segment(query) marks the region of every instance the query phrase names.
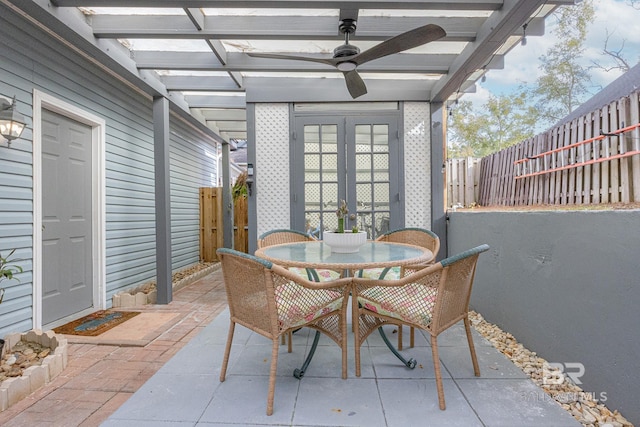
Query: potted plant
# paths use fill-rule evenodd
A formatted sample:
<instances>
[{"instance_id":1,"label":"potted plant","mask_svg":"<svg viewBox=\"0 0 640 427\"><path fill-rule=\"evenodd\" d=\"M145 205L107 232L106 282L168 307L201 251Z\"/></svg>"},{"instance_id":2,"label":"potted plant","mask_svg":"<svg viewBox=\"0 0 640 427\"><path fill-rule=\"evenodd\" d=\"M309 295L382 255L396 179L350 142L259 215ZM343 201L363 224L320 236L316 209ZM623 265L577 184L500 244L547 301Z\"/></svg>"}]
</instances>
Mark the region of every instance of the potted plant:
<instances>
[{"instance_id":1,"label":"potted plant","mask_svg":"<svg viewBox=\"0 0 640 427\"><path fill-rule=\"evenodd\" d=\"M5 258L0 253L0 283L5 280L10 280L14 279L14 275L22 272L24 270L18 265L12 264L16 261L9 258L14 254L15 250L14 248ZM0 339L0 358L3 355L4 339ZM5 292L5 288L0 288L0 304L2 303L4 296ZM16 281L20 279L15 278Z\"/></svg>"},{"instance_id":2,"label":"potted plant","mask_svg":"<svg viewBox=\"0 0 640 427\"><path fill-rule=\"evenodd\" d=\"M22 272L24 270L19 265L13 264L16 260L9 259L14 254L15 250L14 248L5 258L0 253L0 283L5 280L10 280L14 279L14 275ZM5 290L4 288L0 288L0 303L1 305L4 296ZM16 278L15 280L20 280Z\"/></svg>"},{"instance_id":3,"label":"potted plant","mask_svg":"<svg viewBox=\"0 0 640 427\"><path fill-rule=\"evenodd\" d=\"M338 220L338 227L335 232L327 231L323 232L323 241L331 247L332 252L339 253L351 253L358 252L359 248L366 242L366 232L360 232L355 224L349 232L345 232L345 225L347 218L355 222L356 217L355 214L348 216L349 213L346 201L342 200L336 212Z\"/></svg>"}]
</instances>

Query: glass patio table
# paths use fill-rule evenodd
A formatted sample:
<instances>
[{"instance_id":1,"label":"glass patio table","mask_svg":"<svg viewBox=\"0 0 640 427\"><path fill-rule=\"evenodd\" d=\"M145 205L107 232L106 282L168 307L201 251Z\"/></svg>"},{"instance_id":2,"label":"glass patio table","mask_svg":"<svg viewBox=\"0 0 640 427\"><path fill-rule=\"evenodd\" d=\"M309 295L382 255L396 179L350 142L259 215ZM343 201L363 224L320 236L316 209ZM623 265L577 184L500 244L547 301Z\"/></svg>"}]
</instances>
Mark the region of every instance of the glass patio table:
<instances>
[{"instance_id":1,"label":"glass patio table","mask_svg":"<svg viewBox=\"0 0 640 427\"><path fill-rule=\"evenodd\" d=\"M354 253L332 253L330 247L321 241L311 241L283 244L270 246L259 249L255 252L256 256L266 259L276 264L287 267L295 267L316 269L351 270L386 267L392 267L426 263L433 259L433 252L423 247L397 243L368 241Z\"/></svg>"},{"instance_id":2,"label":"glass patio table","mask_svg":"<svg viewBox=\"0 0 640 427\"><path fill-rule=\"evenodd\" d=\"M310 280L320 281L315 269L325 269L337 271L343 271L347 274L357 270L380 268L384 268L380 278L384 277L389 268L426 263L432 260L434 255L431 251L423 247L399 243L368 241L354 253L332 253L331 248L321 241L309 241L283 244L270 246L259 249L255 252L255 256L268 260L280 266L287 267L305 268ZM312 358L318 343L320 332L316 331L315 337L309 353L302 367L294 371L294 377L301 379ZM415 360L406 361L389 341L381 327L379 331L385 343L398 359L402 361L408 368L414 368L416 364ZM352 300L354 317L357 312L356 302Z\"/></svg>"}]
</instances>

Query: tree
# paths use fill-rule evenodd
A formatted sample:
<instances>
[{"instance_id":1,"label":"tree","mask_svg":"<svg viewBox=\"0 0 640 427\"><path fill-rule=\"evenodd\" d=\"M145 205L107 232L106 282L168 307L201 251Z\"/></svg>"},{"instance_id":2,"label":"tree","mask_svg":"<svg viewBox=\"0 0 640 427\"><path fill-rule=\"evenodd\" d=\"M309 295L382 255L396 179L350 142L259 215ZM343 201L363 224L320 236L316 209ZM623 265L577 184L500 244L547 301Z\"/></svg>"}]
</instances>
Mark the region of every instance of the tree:
<instances>
[{"instance_id":1,"label":"tree","mask_svg":"<svg viewBox=\"0 0 640 427\"><path fill-rule=\"evenodd\" d=\"M603 48L601 54L605 59L601 61L592 61L592 68L599 69L608 72L614 70L618 70L624 73L628 71L639 60L630 58L624 51L627 40L623 38L618 47L614 48L610 46L610 38L615 32L615 30L611 31L606 27L606 36ZM640 0L628 0L626 4L636 10L640 10Z\"/></svg>"},{"instance_id":2,"label":"tree","mask_svg":"<svg viewBox=\"0 0 640 427\"><path fill-rule=\"evenodd\" d=\"M583 102L589 94L591 80L588 67L581 64L588 27L593 22L595 14L592 0L586 0L577 5L560 7L553 15L557 21L553 33L557 40L540 59L542 74L533 84L523 86L520 94L509 97L505 96L493 97L478 111L470 102L462 101L452 111L452 116L449 123L448 146L450 157L467 156L481 157L518 143L534 135L535 129L550 127L567 115Z\"/></svg>"},{"instance_id":3,"label":"tree","mask_svg":"<svg viewBox=\"0 0 640 427\"><path fill-rule=\"evenodd\" d=\"M601 54L609 60L614 62L610 65L607 65L599 61L593 61L593 68L600 69L606 72L614 70L619 70L625 73L631 68L629 61L625 56L623 52L626 43L626 39L622 39L621 45L617 50L609 47L609 43L611 34L607 28L606 30L606 38L604 44L603 50Z\"/></svg>"},{"instance_id":4,"label":"tree","mask_svg":"<svg viewBox=\"0 0 640 427\"><path fill-rule=\"evenodd\" d=\"M478 111L474 110L472 102L466 101L459 102L452 111L451 119L449 124L448 149L450 158L459 157L482 157L518 143L534 135L537 115L533 107L527 105L527 94L523 92L514 96L492 96Z\"/></svg>"},{"instance_id":5,"label":"tree","mask_svg":"<svg viewBox=\"0 0 640 427\"><path fill-rule=\"evenodd\" d=\"M551 126L567 115L583 102L589 93L589 87L591 80L588 67L580 64L580 59L585 49L584 44L589 24L593 22L595 14L592 0L586 0L578 5L567 7L560 7L556 13L557 23L553 31L558 41L540 58L542 62L540 69L544 72L536 81L531 92L542 121Z\"/></svg>"}]
</instances>

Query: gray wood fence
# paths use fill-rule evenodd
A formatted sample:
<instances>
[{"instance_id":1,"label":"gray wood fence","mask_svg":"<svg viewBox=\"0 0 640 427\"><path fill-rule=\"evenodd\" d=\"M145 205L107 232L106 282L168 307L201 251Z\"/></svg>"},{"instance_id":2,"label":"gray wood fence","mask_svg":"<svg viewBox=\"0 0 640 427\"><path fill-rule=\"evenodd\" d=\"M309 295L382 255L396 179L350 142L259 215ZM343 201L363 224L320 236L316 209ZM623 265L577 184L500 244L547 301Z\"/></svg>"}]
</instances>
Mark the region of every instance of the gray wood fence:
<instances>
[{"instance_id":1,"label":"gray wood fence","mask_svg":"<svg viewBox=\"0 0 640 427\"><path fill-rule=\"evenodd\" d=\"M482 206L501 205L507 206L549 204L567 205L576 204L598 204L640 202L640 92L635 92L599 109L553 129L481 159L479 175L477 203ZM452 170L451 180L459 180L460 173ZM451 183L451 194L460 194L460 190ZM467 198L461 203L464 207L470 205Z\"/></svg>"},{"instance_id":2,"label":"gray wood fence","mask_svg":"<svg viewBox=\"0 0 640 427\"><path fill-rule=\"evenodd\" d=\"M446 163L446 181L447 195L446 206L453 208L474 206L477 202L479 194L480 163L481 159L477 158L467 157L459 159L448 159Z\"/></svg>"}]
</instances>

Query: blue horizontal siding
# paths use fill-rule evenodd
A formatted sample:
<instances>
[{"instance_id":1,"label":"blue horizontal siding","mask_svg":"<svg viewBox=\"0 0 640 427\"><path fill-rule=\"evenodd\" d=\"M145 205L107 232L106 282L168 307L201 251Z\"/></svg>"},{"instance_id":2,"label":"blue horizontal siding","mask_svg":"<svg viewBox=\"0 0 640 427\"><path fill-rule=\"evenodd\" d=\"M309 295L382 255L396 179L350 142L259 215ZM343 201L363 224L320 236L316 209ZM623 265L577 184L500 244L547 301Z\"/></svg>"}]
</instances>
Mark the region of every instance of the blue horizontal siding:
<instances>
[{"instance_id":1,"label":"blue horizontal siding","mask_svg":"<svg viewBox=\"0 0 640 427\"><path fill-rule=\"evenodd\" d=\"M196 263L200 260L200 198L199 191L200 187L210 187L217 174L217 166L216 161L217 147L204 140L200 134L180 121L174 121L171 134L170 158L171 220L172 267L174 271Z\"/></svg>"},{"instance_id":2,"label":"blue horizontal siding","mask_svg":"<svg viewBox=\"0 0 640 427\"><path fill-rule=\"evenodd\" d=\"M0 236L7 237L21 236L28 235L32 232L33 227L31 223L19 224L12 224L2 223L0 226Z\"/></svg>"},{"instance_id":3,"label":"blue horizontal siding","mask_svg":"<svg viewBox=\"0 0 640 427\"><path fill-rule=\"evenodd\" d=\"M28 223L28 224L32 223L33 216L31 212L27 212L21 211L22 212L5 211L7 212L0 211L0 223L5 224L24 224Z\"/></svg>"},{"instance_id":4,"label":"blue horizontal siding","mask_svg":"<svg viewBox=\"0 0 640 427\"><path fill-rule=\"evenodd\" d=\"M16 187L27 188L31 189L33 181L31 174L32 167L29 165L29 174L13 174L11 171L4 168L2 162L0 162L1 171L0 174L0 183L2 183L2 187L0 187L0 194L8 187Z\"/></svg>"},{"instance_id":5,"label":"blue horizontal siding","mask_svg":"<svg viewBox=\"0 0 640 427\"><path fill-rule=\"evenodd\" d=\"M120 230L109 233L109 237L106 241L106 248L114 248L119 247L146 243L147 244L151 244L155 246L156 242L156 237L155 233L147 233L145 234L137 233L133 235L126 230Z\"/></svg>"},{"instance_id":6,"label":"blue horizontal siding","mask_svg":"<svg viewBox=\"0 0 640 427\"><path fill-rule=\"evenodd\" d=\"M91 62L84 59L0 3L0 59L0 95L16 96L19 110L27 120L27 126L21 138L13 143L10 149L0 146L0 253L17 248L16 257L24 259L25 272L19 275L20 283L1 284L10 288L0 311L0 337L11 331L23 331L32 327L33 187L32 143L33 131L33 90L37 89L106 120L105 171L106 229L107 299L117 292L155 279L155 207L154 134L152 100L149 95L138 93ZM171 230L174 271L195 263L199 258L199 187L210 187L216 180L216 144L209 138L171 112L170 117L170 189L172 221Z\"/></svg>"},{"instance_id":7,"label":"blue horizontal siding","mask_svg":"<svg viewBox=\"0 0 640 427\"><path fill-rule=\"evenodd\" d=\"M135 254L139 256L144 256L144 254L155 254L156 247L154 242L147 242L145 243L131 244L108 247L106 250L107 252L107 256L114 257L117 255L123 256L129 254Z\"/></svg>"},{"instance_id":8,"label":"blue horizontal siding","mask_svg":"<svg viewBox=\"0 0 640 427\"><path fill-rule=\"evenodd\" d=\"M12 174L26 176L32 176L32 167L31 163L32 159L32 153L18 150L15 149L15 144L12 144L11 149L7 147L2 147L3 156L0 159L0 170L4 174Z\"/></svg>"}]
</instances>

